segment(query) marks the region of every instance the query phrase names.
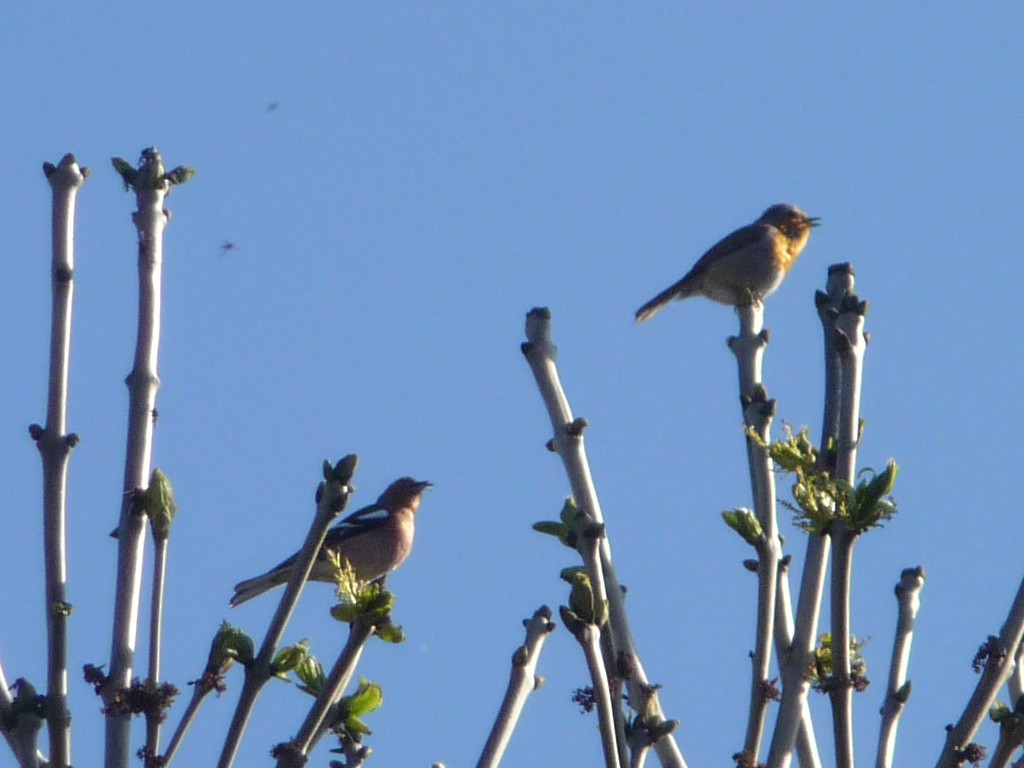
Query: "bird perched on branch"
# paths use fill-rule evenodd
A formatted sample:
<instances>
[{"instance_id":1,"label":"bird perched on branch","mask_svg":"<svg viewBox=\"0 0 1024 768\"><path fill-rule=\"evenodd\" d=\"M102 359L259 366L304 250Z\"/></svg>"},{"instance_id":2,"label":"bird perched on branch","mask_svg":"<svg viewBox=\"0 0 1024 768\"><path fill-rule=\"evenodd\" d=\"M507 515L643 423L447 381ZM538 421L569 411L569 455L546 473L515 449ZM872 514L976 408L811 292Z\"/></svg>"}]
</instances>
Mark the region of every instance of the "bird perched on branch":
<instances>
[{"instance_id":1,"label":"bird perched on branch","mask_svg":"<svg viewBox=\"0 0 1024 768\"><path fill-rule=\"evenodd\" d=\"M402 477L390 484L375 503L353 512L329 531L313 564L309 580L335 582L337 573L328 551L348 563L360 583L368 583L383 577L400 566L411 552L414 535L414 519L419 507L422 494L433 483ZM236 606L288 582L298 552L265 573L236 585L231 605Z\"/></svg>"},{"instance_id":2,"label":"bird perched on branch","mask_svg":"<svg viewBox=\"0 0 1024 768\"><path fill-rule=\"evenodd\" d=\"M733 232L709 249L685 276L642 306L636 313L637 322L645 322L672 301L701 295L720 303L737 306L755 300L762 300L778 288L805 246L811 229L819 224L819 220L788 204L777 204L768 208L758 220Z\"/></svg>"}]
</instances>

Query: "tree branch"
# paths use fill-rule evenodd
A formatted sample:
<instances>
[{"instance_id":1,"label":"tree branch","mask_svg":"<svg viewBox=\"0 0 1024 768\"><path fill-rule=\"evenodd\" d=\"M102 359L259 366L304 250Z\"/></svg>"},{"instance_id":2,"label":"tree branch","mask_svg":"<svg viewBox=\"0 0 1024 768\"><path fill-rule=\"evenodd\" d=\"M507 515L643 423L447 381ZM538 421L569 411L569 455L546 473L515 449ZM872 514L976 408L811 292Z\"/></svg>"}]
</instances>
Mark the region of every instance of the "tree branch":
<instances>
[{"instance_id":1,"label":"tree branch","mask_svg":"<svg viewBox=\"0 0 1024 768\"><path fill-rule=\"evenodd\" d=\"M604 521L583 443L583 421L575 420L560 381L556 365L557 347L551 342L551 312L545 308L534 308L526 316L526 341L521 348L534 375L552 424L554 435L553 446L563 461L575 502L595 523L603 525ZM600 542L600 556L609 605L608 627L612 644L612 651L617 665L630 670L627 680L628 699L631 707L638 712L648 699L650 686L635 647L625 609L623 593L613 566L609 541L606 535ZM686 764L673 736L666 733L653 745L664 768L685 768ZM651 722L656 725L667 722L656 696L651 708Z\"/></svg>"},{"instance_id":2,"label":"tree branch","mask_svg":"<svg viewBox=\"0 0 1024 768\"><path fill-rule=\"evenodd\" d=\"M543 684L543 678L536 674L536 670L543 644L556 626L552 621L551 609L544 605L523 623L526 629L525 643L519 647L512 656L512 668L508 687L494 724L475 768L497 768L504 753L529 695Z\"/></svg>"},{"instance_id":3,"label":"tree branch","mask_svg":"<svg viewBox=\"0 0 1024 768\"><path fill-rule=\"evenodd\" d=\"M70 454L78 439L76 435L66 433L71 326L73 291L75 206L78 193L89 173L89 169L80 169L73 154L66 154L57 166L45 163L44 170L52 190L52 258L51 275L52 297L51 333L46 426L32 425L30 432L42 457L43 471L44 544L45 558L45 611L48 634L48 673L46 715L50 749L50 762L56 768L65 768L71 762L71 720L67 705L67 623L72 609L67 597L66 526L67 476Z\"/></svg>"}]
</instances>

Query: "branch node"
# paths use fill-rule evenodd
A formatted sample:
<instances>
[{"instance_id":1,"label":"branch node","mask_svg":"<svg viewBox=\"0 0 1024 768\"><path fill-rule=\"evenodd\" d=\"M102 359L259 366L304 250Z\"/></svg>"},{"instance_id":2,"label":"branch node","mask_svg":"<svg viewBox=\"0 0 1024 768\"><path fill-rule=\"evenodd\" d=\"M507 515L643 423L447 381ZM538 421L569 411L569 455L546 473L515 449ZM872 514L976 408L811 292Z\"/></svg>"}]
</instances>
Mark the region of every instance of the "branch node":
<instances>
[{"instance_id":1,"label":"branch node","mask_svg":"<svg viewBox=\"0 0 1024 768\"><path fill-rule=\"evenodd\" d=\"M578 438L582 437L583 434L589 425L588 421L582 417L578 417L567 424L565 428L566 433L569 437Z\"/></svg>"}]
</instances>

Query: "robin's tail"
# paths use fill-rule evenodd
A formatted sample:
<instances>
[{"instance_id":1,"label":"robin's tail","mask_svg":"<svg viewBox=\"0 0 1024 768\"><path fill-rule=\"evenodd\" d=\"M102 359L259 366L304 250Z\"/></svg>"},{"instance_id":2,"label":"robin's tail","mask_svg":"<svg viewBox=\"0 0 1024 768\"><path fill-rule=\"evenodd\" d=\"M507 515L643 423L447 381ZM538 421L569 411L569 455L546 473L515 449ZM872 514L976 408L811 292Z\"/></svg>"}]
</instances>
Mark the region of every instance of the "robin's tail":
<instances>
[{"instance_id":1,"label":"robin's tail","mask_svg":"<svg viewBox=\"0 0 1024 768\"><path fill-rule=\"evenodd\" d=\"M637 310L635 317L637 322L645 322L670 303L675 300L685 299L694 294L692 283L689 274L660 293Z\"/></svg>"}]
</instances>

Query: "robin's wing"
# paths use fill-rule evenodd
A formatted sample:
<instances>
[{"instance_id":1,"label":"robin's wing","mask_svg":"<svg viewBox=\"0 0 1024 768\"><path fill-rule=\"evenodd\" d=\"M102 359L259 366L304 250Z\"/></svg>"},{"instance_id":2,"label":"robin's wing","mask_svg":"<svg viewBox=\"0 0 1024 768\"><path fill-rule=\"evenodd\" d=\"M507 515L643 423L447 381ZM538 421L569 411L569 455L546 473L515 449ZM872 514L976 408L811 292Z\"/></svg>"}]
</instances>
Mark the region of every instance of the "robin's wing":
<instances>
[{"instance_id":1,"label":"robin's wing","mask_svg":"<svg viewBox=\"0 0 1024 768\"><path fill-rule=\"evenodd\" d=\"M680 282L700 276L706 271L709 265L760 241L771 237L770 226L758 223L753 223L739 229L728 235L713 246L698 260L694 266Z\"/></svg>"},{"instance_id":2,"label":"robin's wing","mask_svg":"<svg viewBox=\"0 0 1024 768\"><path fill-rule=\"evenodd\" d=\"M688 297L701 292L701 285L709 270L715 265L722 266L721 261L728 261L733 254L741 253L744 249L770 238L772 228L767 225L755 223L738 229L718 242L701 257L687 274L642 306L635 315L638 322L646 321L672 301Z\"/></svg>"}]
</instances>

